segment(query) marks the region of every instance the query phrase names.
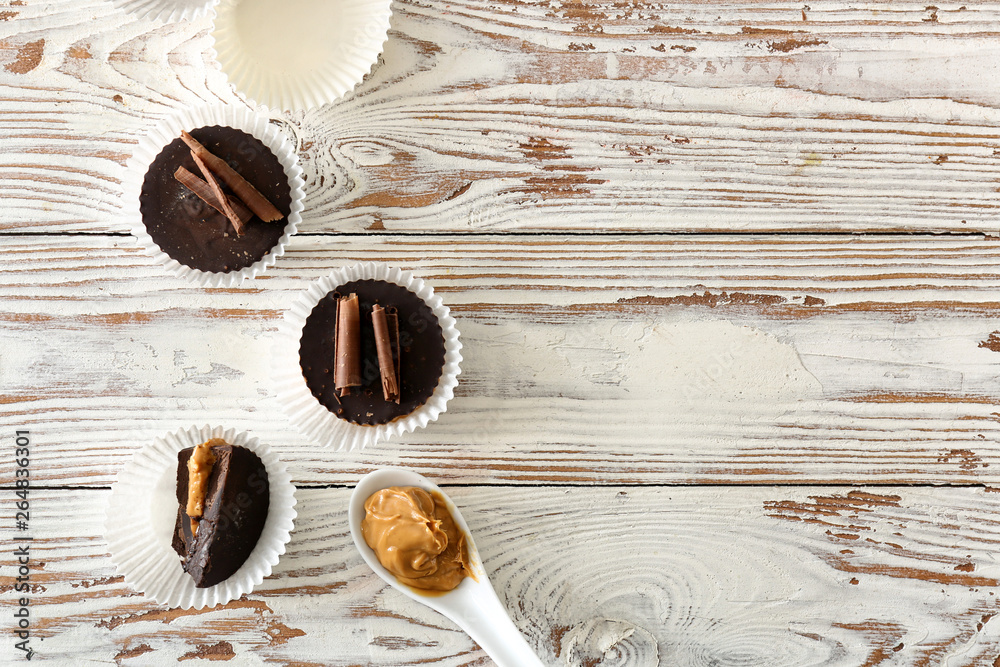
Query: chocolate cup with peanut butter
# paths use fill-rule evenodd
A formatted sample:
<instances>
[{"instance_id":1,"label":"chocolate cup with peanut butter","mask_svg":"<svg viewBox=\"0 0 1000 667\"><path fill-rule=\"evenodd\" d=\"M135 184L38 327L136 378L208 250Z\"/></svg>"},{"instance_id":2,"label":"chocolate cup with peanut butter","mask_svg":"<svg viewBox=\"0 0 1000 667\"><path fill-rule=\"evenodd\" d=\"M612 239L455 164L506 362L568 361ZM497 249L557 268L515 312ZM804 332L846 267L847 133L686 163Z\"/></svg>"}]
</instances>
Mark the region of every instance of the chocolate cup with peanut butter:
<instances>
[{"instance_id":1,"label":"chocolate cup with peanut butter","mask_svg":"<svg viewBox=\"0 0 1000 667\"><path fill-rule=\"evenodd\" d=\"M112 488L106 512L105 535L118 572L132 588L169 607L201 608L224 604L250 592L270 574L290 539L296 515L295 489L285 465L270 447L248 434L220 427L205 426L183 429L156 439L136 452L120 471ZM226 490L218 482L254 484L250 477L259 463L267 475L267 500L266 515L260 533L245 559L220 581L212 582L224 569L215 562L201 582L185 571L181 560L173 548L178 528L178 454L213 439L221 439L224 447L245 450L244 462L230 462L226 476L207 479L207 495ZM237 493L234 505L216 505L218 512L207 506L215 525L218 546L229 550L224 533L235 516L244 511ZM215 556L209 548L204 554Z\"/></svg>"},{"instance_id":2,"label":"chocolate cup with peanut butter","mask_svg":"<svg viewBox=\"0 0 1000 667\"><path fill-rule=\"evenodd\" d=\"M213 586L235 574L251 554L264 528L269 509L269 488L267 470L258 456L250 449L232 445L221 438L213 438L195 447L188 447L178 453L177 480L178 514L171 546L181 559L182 567L194 580L197 588Z\"/></svg>"}]
</instances>

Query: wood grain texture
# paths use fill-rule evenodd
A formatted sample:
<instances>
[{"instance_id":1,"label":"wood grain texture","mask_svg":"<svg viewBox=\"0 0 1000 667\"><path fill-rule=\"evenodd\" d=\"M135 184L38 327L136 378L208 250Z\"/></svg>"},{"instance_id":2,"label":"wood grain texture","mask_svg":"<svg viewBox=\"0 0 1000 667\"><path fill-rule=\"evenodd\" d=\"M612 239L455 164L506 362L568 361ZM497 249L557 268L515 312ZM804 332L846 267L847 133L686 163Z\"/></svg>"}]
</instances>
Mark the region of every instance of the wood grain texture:
<instances>
[{"instance_id":1,"label":"wood grain texture","mask_svg":"<svg viewBox=\"0 0 1000 667\"><path fill-rule=\"evenodd\" d=\"M300 483L349 483L371 465L400 464L456 482L656 483L913 483L1000 484L996 379L1000 330L995 289L996 241L975 238L915 240L905 236L867 239L708 237L312 237L297 238L274 270L238 289L203 290L166 276L125 239L94 237L4 238L7 271L0 273L0 377L9 391L0 412L7 427L34 430L40 475L47 483L105 485L113 478L116 460L155 437L186 426L216 423L251 431L280 450ZM459 389L446 414L429 428L360 453L336 454L317 449L296 432L275 400L268 362L278 321L308 283L339 265L370 259L412 270L429 281L454 311L465 347ZM0 459L0 470L9 474L13 461Z\"/></svg>"},{"instance_id":2,"label":"wood grain texture","mask_svg":"<svg viewBox=\"0 0 1000 667\"><path fill-rule=\"evenodd\" d=\"M990 664L1000 653L995 590L1000 574L994 555L1000 543L995 515L1000 509L997 494L972 489L779 489L643 488L519 489L451 487L449 491L466 516L493 585L519 627L547 665L727 665L779 667L885 665ZM202 657L241 664L340 665L492 664L473 642L446 620L385 586L368 570L352 546L346 526L347 489L300 489L297 529L274 573L254 593L219 608L196 611L168 610L136 594L115 573L103 539L100 515L108 491L35 491L32 602L39 658L135 665Z\"/></svg>"},{"instance_id":3,"label":"wood grain texture","mask_svg":"<svg viewBox=\"0 0 1000 667\"><path fill-rule=\"evenodd\" d=\"M913 3L856 7L838 2L769 4L724 2L622 3L600 0L555 7L543 2L396 2L393 29L380 64L347 101L308 112L274 115L298 144L308 182L304 231L648 231L998 231L996 193L1000 167L1000 113L993 75L1000 55L996 46L998 2L944 7ZM11 7L0 25L0 141L0 189L6 201L0 229L124 232L117 187L136 137L177 106L239 100L212 59L208 20L164 25L135 20L102 1L66 1Z\"/></svg>"},{"instance_id":4,"label":"wood grain texture","mask_svg":"<svg viewBox=\"0 0 1000 667\"><path fill-rule=\"evenodd\" d=\"M545 664L584 667L665 665L755 667L1000 665L997 546L1000 341L997 198L1000 175L1000 100L996 88L1000 3L646 1L408 0L395 3L389 43L368 79L344 100L317 110L271 115L297 146L308 186L302 231L273 270L238 289L200 289L169 277L133 246L118 191L136 138L176 108L216 102L243 104L213 61L210 20L169 24L134 19L104 0L0 1L0 444L12 445L15 429L31 430L33 647L50 664L442 665L492 665L474 643L450 623L385 586L365 568L350 542L344 514L351 484L375 466L404 465L444 484L467 516L498 594ZM353 454L317 450L294 430L275 399L267 362L279 320L308 282L354 261L378 261L412 270L432 284L458 319L465 359L457 395L440 421L410 436ZM107 488L131 451L172 430L208 422L250 431L277 449L300 487L297 530L274 574L253 594L211 611L165 609L132 590L115 572L101 534ZM0 536L12 545L14 459L0 456ZM4 602L14 595L9 556L0 560Z\"/></svg>"}]
</instances>

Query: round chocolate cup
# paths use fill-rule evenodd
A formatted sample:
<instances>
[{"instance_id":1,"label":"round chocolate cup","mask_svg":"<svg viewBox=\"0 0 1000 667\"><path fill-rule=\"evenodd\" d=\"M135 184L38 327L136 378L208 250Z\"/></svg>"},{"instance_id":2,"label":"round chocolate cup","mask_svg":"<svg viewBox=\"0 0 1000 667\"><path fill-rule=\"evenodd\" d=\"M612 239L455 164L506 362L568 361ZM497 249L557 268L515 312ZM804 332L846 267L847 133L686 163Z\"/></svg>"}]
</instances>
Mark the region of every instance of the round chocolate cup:
<instances>
[{"instance_id":1,"label":"round chocolate cup","mask_svg":"<svg viewBox=\"0 0 1000 667\"><path fill-rule=\"evenodd\" d=\"M123 180L124 207L131 224L131 230L141 248L171 274L191 281L205 287L232 287L260 274L275 263L301 222L301 213L303 209L304 183L297 155L291 142L264 116L242 107L226 105L183 110L169 117L155 126L148 135L141 138L132 156L127 162L126 176ZM143 187L151 167L164 149L180 137L182 131L190 131L215 126L232 128L251 136L270 151L280 165L288 181L289 193L289 210L284 228L272 247L262 256L246 266L226 271L203 270L186 264L173 257L155 241L143 220L143 210L140 201L143 195ZM277 224L256 222L250 224Z\"/></svg>"},{"instance_id":2,"label":"round chocolate cup","mask_svg":"<svg viewBox=\"0 0 1000 667\"><path fill-rule=\"evenodd\" d=\"M360 425L374 425L388 423L412 413L426 403L436 387L444 366L445 346L441 328L431 308L419 297L405 288L390 282L373 280L357 280L343 284L319 300L307 319L300 342L300 365L308 387L321 404L342 419ZM336 347L330 333L336 330L337 298L356 293L360 306L360 336L357 347L359 365L356 385L342 395L335 387ZM397 349L399 401L386 400L382 385L382 377L371 313L376 303L397 319Z\"/></svg>"},{"instance_id":3,"label":"round chocolate cup","mask_svg":"<svg viewBox=\"0 0 1000 667\"><path fill-rule=\"evenodd\" d=\"M272 374L278 399L290 420L300 431L320 446L349 451L359 449L425 427L444 413L457 385L461 359L459 333L448 308L425 282L408 272L376 263L364 263L340 269L310 284L305 292L284 315L273 348ZM317 303L338 287L359 280L385 281L407 289L421 299L433 313L440 327L444 345L444 362L434 391L425 402L408 414L402 415L386 423L367 425L353 423L340 418L317 400L308 386L300 362L300 346L304 326Z\"/></svg>"}]
</instances>

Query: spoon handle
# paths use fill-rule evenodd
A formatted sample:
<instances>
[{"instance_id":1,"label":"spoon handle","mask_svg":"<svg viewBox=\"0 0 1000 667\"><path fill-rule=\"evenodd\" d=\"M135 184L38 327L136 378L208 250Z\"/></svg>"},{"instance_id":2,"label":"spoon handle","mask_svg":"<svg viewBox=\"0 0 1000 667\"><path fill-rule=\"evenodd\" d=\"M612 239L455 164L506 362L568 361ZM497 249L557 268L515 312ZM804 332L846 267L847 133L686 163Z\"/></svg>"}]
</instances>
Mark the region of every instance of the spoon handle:
<instances>
[{"instance_id":1,"label":"spoon handle","mask_svg":"<svg viewBox=\"0 0 1000 667\"><path fill-rule=\"evenodd\" d=\"M491 586L487 585L485 593L478 597L476 604L465 609L459 624L470 636L494 661L500 667L545 667L510 618L506 609L494 592Z\"/></svg>"}]
</instances>

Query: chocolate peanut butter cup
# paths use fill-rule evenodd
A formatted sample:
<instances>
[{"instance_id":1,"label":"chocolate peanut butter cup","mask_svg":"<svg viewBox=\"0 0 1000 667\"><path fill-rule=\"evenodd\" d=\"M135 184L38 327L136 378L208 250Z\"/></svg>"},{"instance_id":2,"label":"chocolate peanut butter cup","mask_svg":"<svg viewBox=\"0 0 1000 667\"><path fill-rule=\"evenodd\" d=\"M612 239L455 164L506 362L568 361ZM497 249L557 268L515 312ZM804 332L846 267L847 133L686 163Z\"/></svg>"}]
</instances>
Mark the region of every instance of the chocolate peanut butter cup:
<instances>
[{"instance_id":1,"label":"chocolate peanut butter cup","mask_svg":"<svg viewBox=\"0 0 1000 667\"><path fill-rule=\"evenodd\" d=\"M201 608L224 604L254 590L273 570L291 537L296 515L295 489L286 466L269 446L246 433L220 427L204 426L183 429L161 436L136 451L120 470L110 491L105 520L105 539L118 572L132 588L168 607ZM189 455L200 448L212 453L207 457L203 450L196 459L192 486L205 492L195 493L194 516L188 514L188 486L193 474L187 467Z\"/></svg>"},{"instance_id":2,"label":"chocolate peanut butter cup","mask_svg":"<svg viewBox=\"0 0 1000 667\"><path fill-rule=\"evenodd\" d=\"M269 490L267 470L259 457L249 449L231 445L221 438L209 440L199 446L183 449L178 454L177 477L177 498L179 506L171 548L180 556L183 569L193 578L197 588L213 586L233 575L250 556L264 528L269 506ZM192 456L200 449L210 450L208 464L192 472ZM197 519L190 516L191 495L200 495ZM204 479L200 485L194 483L196 475Z\"/></svg>"},{"instance_id":3,"label":"chocolate peanut butter cup","mask_svg":"<svg viewBox=\"0 0 1000 667\"><path fill-rule=\"evenodd\" d=\"M278 398L294 425L320 445L345 450L358 449L425 426L444 412L458 382L461 360L459 334L449 310L428 284L408 272L380 264L364 263L341 269L311 284L286 313L274 345L272 370Z\"/></svg>"}]
</instances>

